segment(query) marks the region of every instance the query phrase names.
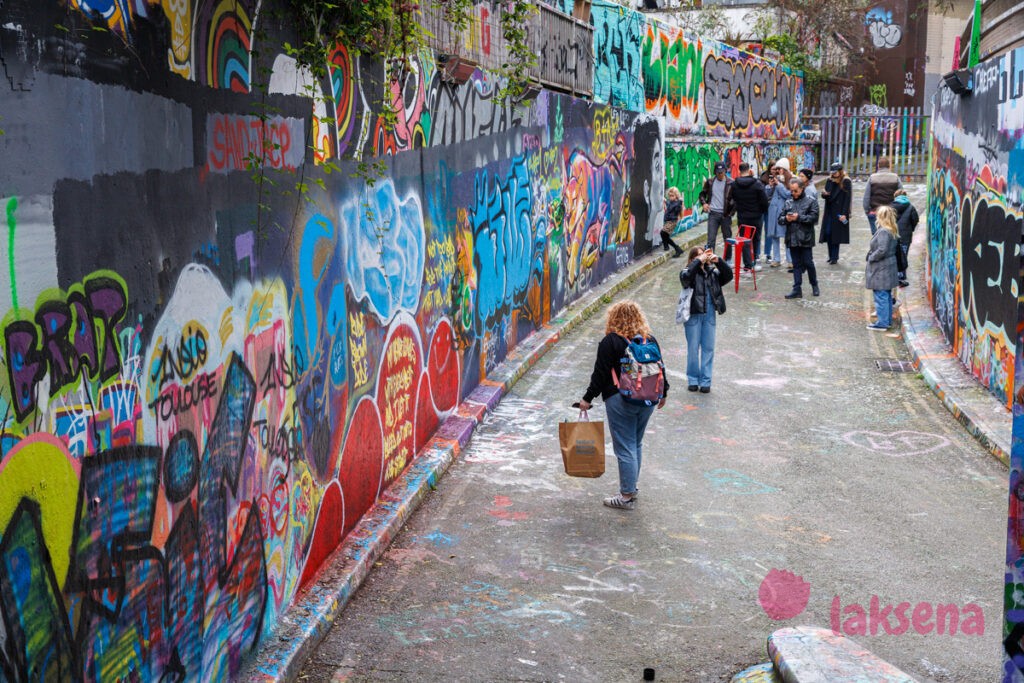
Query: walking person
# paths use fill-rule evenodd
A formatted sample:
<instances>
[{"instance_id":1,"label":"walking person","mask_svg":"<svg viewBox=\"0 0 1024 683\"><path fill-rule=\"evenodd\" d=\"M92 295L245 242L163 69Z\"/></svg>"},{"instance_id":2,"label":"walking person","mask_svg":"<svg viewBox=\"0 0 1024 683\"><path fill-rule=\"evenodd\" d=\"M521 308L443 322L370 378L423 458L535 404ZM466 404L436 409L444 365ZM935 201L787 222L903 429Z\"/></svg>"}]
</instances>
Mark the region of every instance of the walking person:
<instances>
[{"instance_id":1,"label":"walking person","mask_svg":"<svg viewBox=\"0 0 1024 683\"><path fill-rule=\"evenodd\" d=\"M791 198L788 183L792 178L788 159L780 158L772 169L772 174L767 191L769 202L765 225L765 257L772 267L777 267L781 266L780 239L785 238L785 227L778 221L786 202Z\"/></svg>"},{"instance_id":2,"label":"walking person","mask_svg":"<svg viewBox=\"0 0 1024 683\"><path fill-rule=\"evenodd\" d=\"M919 222L919 215L917 210L911 203L905 190L900 189L895 192L895 196L892 206L895 211L898 231L898 237L900 248L904 257L903 261L906 262L914 231ZM899 287L909 286L906 271L898 272Z\"/></svg>"},{"instance_id":3,"label":"walking person","mask_svg":"<svg viewBox=\"0 0 1024 683\"><path fill-rule=\"evenodd\" d=\"M673 186L666 191L666 198L664 204L664 223L661 229L660 234L662 242L663 251L667 251L670 245L674 250L673 258L678 258L682 256L683 251L673 240L671 236L676 228L682 208L681 194L677 188Z\"/></svg>"},{"instance_id":4,"label":"walking person","mask_svg":"<svg viewBox=\"0 0 1024 683\"><path fill-rule=\"evenodd\" d=\"M750 256L745 249L741 250L744 269L761 271L761 266L756 261L759 241L762 233L764 216L769 205L765 187L761 181L755 177L749 164L745 162L739 165L740 177L734 181L732 194L735 205L738 225L751 225L755 227L755 231L752 237L752 247ZM730 255L726 250L726 260Z\"/></svg>"},{"instance_id":5,"label":"walking person","mask_svg":"<svg viewBox=\"0 0 1024 683\"><path fill-rule=\"evenodd\" d=\"M865 270L865 287L873 291L876 317L875 323L867 325L867 329L876 331L887 330L892 324L893 300L892 291L898 284L896 253L898 246L898 230L895 211L891 206L880 206L877 211L877 229L869 244Z\"/></svg>"},{"instance_id":6,"label":"walking person","mask_svg":"<svg viewBox=\"0 0 1024 683\"><path fill-rule=\"evenodd\" d=\"M865 189L862 202L863 208L868 218L872 236L876 230L876 214L879 207L892 204L896 190L902 189L902 183L898 175L890 171L890 160L882 155L877 162L877 171L869 176Z\"/></svg>"},{"instance_id":7,"label":"walking person","mask_svg":"<svg viewBox=\"0 0 1024 683\"><path fill-rule=\"evenodd\" d=\"M709 393L711 388L716 332L716 316L726 312L723 286L732 280L733 272L729 265L717 257L712 250L695 247L690 250L687 266L680 273L680 281L683 288L693 288L690 304L690 316L683 325L687 346L687 366L688 390L694 392Z\"/></svg>"},{"instance_id":8,"label":"walking person","mask_svg":"<svg viewBox=\"0 0 1024 683\"><path fill-rule=\"evenodd\" d=\"M715 163L713 169L714 175L706 180L698 196L704 212L708 214L707 223L707 247L712 250L716 249L717 236L720 228L724 238L732 238L731 221L735 209L732 196L733 186L733 181L726 176L726 164L720 161Z\"/></svg>"},{"instance_id":9,"label":"walking person","mask_svg":"<svg viewBox=\"0 0 1024 683\"><path fill-rule=\"evenodd\" d=\"M820 237L820 242L826 243L828 248L828 263L834 265L838 263L840 244L849 244L850 238L849 220L852 203L852 182L845 172L842 164L837 162L832 164L830 168L830 175L822 192L824 199L824 212Z\"/></svg>"},{"instance_id":10,"label":"walking person","mask_svg":"<svg viewBox=\"0 0 1024 683\"><path fill-rule=\"evenodd\" d=\"M604 506L620 509L633 510L638 493L637 482L642 462L642 441L647 424L654 410L663 407L670 386L662 366L663 392L657 405L641 405L627 400L618 390L617 373L631 341L638 337L658 346L640 306L631 300L616 302L608 310L604 337L598 345L597 355L589 385L579 404L581 410L590 410L594 399L600 394L604 402L619 473L619 494L603 499Z\"/></svg>"},{"instance_id":11,"label":"walking person","mask_svg":"<svg viewBox=\"0 0 1024 683\"><path fill-rule=\"evenodd\" d=\"M786 242L791 252L794 266L793 271L793 287L791 292L784 297L788 299L802 298L802 273L807 272L814 296L820 296L820 291L812 254L815 241L815 229L819 216L819 206L817 201L810 198L805 191L804 183L801 179L793 177L789 185L791 199L787 201L779 221L786 229Z\"/></svg>"}]
</instances>

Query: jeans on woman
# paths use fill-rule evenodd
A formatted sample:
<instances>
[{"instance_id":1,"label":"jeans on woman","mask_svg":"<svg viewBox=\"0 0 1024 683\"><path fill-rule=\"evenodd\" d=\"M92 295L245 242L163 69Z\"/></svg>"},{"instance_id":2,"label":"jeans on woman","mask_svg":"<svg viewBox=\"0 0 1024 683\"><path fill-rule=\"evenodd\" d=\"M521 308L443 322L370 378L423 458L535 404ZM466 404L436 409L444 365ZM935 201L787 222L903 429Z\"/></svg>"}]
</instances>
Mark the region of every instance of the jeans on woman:
<instances>
[{"instance_id":1,"label":"jeans on woman","mask_svg":"<svg viewBox=\"0 0 1024 683\"><path fill-rule=\"evenodd\" d=\"M648 422L656 406L644 406L627 402L620 394L617 393L605 401L605 407L618 467L621 495L634 495L637 490L637 483L642 461L642 440Z\"/></svg>"},{"instance_id":2,"label":"jeans on woman","mask_svg":"<svg viewBox=\"0 0 1024 683\"><path fill-rule=\"evenodd\" d=\"M685 324L684 329L687 345L687 360L686 371L689 386L711 387L716 329L716 312L711 300L710 292L707 291L705 305L706 314L692 314Z\"/></svg>"},{"instance_id":3,"label":"jeans on woman","mask_svg":"<svg viewBox=\"0 0 1024 683\"><path fill-rule=\"evenodd\" d=\"M893 302L892 295L890 290L872 290L874 294L874 299L877 319L875 324L887 328L892 325L892 314Z\"/></svg>"},{"instance_id":4,"label":"jeans on woman","mask_svg":"<svg viewBox=\"0 0 1024 683\"><path fill-rule=\"evenodd\" d=\"M780 237L774 236L770 236L766 233L765 238L764 253L767 261L781 262L780 245Z\"/></svg>"}]
</instances>

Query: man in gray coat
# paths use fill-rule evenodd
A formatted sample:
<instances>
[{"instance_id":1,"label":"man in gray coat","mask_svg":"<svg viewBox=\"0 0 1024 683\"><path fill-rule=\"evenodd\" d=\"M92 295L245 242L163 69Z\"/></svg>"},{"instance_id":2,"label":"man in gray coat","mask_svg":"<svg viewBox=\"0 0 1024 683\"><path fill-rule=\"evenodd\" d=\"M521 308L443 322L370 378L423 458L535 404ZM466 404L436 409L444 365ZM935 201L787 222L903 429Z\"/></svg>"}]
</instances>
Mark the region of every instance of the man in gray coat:
<instances>
[{"instance_id":1,"label":"man in gray coat","mask_svg":"<svg viewBox=\"0 0 1024 683\"><path fill-rule=\"evenodd\" d=\"M819 216L819 206L817 201L809 197L805 191L805 183L795 175L789 182L789 188L792 198L786 201L783 212L779 217L779 224L786 227L786 244L790 250L794 266L793 271L794 282L792 291L784 297L788 299L802 298L802 272L807 271L814 297L820 295L816 271L812 256L812 250L815 244L815 229Z\"/></svg>"}]
</instances>

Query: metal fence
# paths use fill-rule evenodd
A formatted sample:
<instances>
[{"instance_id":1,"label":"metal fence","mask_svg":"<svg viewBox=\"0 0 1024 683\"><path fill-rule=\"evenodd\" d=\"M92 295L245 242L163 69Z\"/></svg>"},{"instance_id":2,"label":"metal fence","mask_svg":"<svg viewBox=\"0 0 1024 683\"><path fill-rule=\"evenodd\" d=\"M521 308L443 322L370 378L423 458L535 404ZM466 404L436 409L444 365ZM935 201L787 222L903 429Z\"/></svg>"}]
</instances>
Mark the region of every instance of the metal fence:
<instances>
[{"instance_id":1,"label":"metal fence","mask_svg":"<svg viewBox=\"0 0 1024 683\"><path fill-rule=\"evenodd\" d=\"M927 175L930 117L924 114L922 108L884 108L866 105L858 109L838 107L811 111L803 116L804 126L802 138L819 141L817 169L825 170L836 161L843 163L847 173L853 176L865 176L875 171L878 158L888 156L893 171L903 177L922 178Z\"/></svg>"},{"instance_id":2,"label":"metal fence","mask_svg":"<svg viewBox=\"0 0 1024 683\"><path fill-rule=\"evenodd\" d=\"M537 56L536 63L529 73L531 81L549 88L559 90L580 96L591 96L593 92L594 69L593 44L593 28L588 24L545 4L537 4L538 12L531 17L528 27L528 41ZM499 71L509 62L509 53L501 22L501 15L504 10L502 2L485 2L471 5L468 27L458 32L442 8L430 3L422 3L420 22L424 29L428 45L439 54L456 55L486 70Z\"/></svg>"}]
</instances>

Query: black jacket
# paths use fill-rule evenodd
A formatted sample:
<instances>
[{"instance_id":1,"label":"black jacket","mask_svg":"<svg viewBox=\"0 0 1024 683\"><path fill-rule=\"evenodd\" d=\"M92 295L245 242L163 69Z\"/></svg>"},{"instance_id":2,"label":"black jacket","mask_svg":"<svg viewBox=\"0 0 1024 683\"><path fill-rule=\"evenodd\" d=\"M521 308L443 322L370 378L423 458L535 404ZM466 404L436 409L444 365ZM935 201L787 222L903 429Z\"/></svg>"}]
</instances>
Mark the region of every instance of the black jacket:
<instances>
[{"instance_id":1,"label":"black jacket","mask_svg":"<svg viewBox=\"0 0 1024 683\"><path fill-rule=\"evenodd\" d=\"M628 342L625 337L614 333L609 333L601 341L598 346L597 356L588 388L582 398L586 401L591 403L598 394L606 401L618 392L612 373L612 369L617 369L626 353ZM666 373L663 368L664 397L668 397L669 385ZM649 340L657 344L657 340L652 336L648 336Z\"/></svg>"},{"instance_id":2,"label":"black jacket","mask_svg":"<svg viewBox=\"0 0 1024 683\"><path fill-rule=\"evenodd\" d=\"M726 185L724 193L724 200L725 210L722 215L725 217L731 217L735 211L735 206L734 199L732 195L734 183L729 177L725 178ZM712 194L712 184L715 179L714 175L706 180L698 197L698 201L702 204L706 204L710 205Z\"/></svg>"},{"instance_id":3,"label":"black jacket","mask_svg":"<svg viewBox=\"0 0 1024 683\"><path fill-rule=\"evenodd\" d=\"M914 231L919 222L919 215L917 209L908 201L902 202L897 199L892 205L897 215L897 222L899 239L900 243L909 246L912 241Z\"/></svg>"},{"instance_id":4,"label":"black jacket","mask_svg":"<svg viewBox=\"0 0 1024 683\"><path fill-rule=\"evenodd\" d=\"M756 222L767 212L769 201L765 191L765 187L761 181L751 176L742 176L734 181L731 195L735 205L738 219L740 223Z\"/></svg>"},{"instance_id":5,"label":"black jacket","mask_svg":"<svg viewBox=\"0 0 1024 683\"><path fill-rule=\"evenodd\" d=\"M679 278L683 288L693 288L693 295L691 299L690 311L691 315L698 315L706 313L706 293L710 287L711 298L715 309L719 314L726 313L726 305L722 287L733 279L733 271L724 261L720 260L705 268L699 259L693 259L680 273Z\"/></svg>"},{"instance_id":6,"label":"black jacket","mask_svg":"<svg viewBox=\"0 0 1024 683\"><path fill-rule=\"evenodd\" d=\"M791 247L813 247L815 243L815 228L818 222L819 214L819 203L805 193L798 199L787 199L783 210L779 216L779 224L786 226L786 246ZM798 213L798 218L793 222L788 222L785 216L789 213Z\"/></svg>"},{"instance_id":7,"label":"black jacket","mask_svg":"<svg viewBox=\"0 0 1024 683\"><path fill-rule=\"evenodd\" d=\"M664 217L664 222L667 223L678 220L682 209L682 200L668 200L666 203L666 207Z\"/></svg>"}]
</instances>

